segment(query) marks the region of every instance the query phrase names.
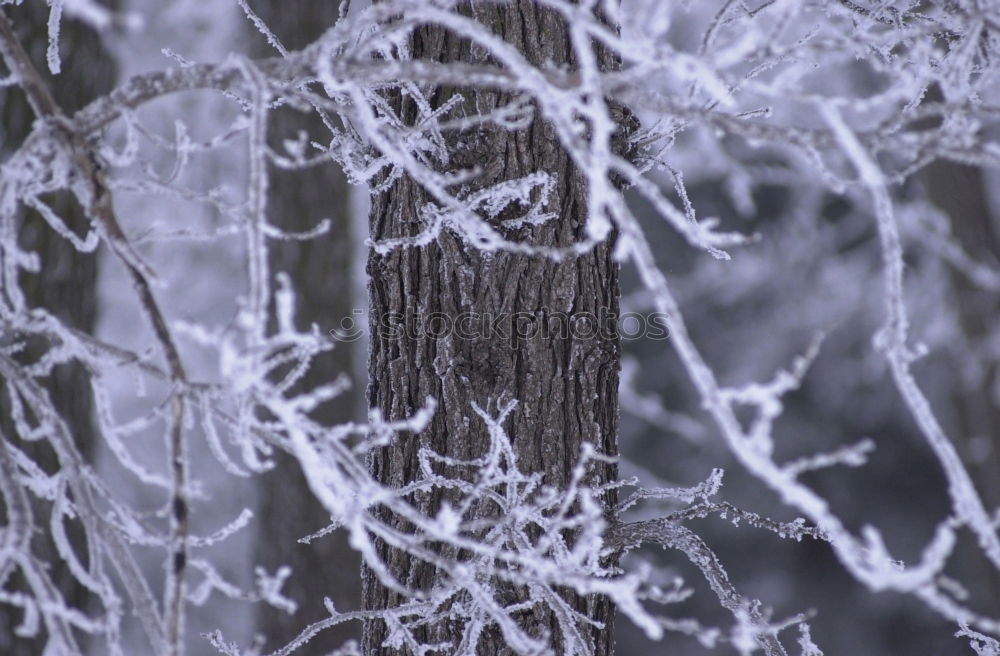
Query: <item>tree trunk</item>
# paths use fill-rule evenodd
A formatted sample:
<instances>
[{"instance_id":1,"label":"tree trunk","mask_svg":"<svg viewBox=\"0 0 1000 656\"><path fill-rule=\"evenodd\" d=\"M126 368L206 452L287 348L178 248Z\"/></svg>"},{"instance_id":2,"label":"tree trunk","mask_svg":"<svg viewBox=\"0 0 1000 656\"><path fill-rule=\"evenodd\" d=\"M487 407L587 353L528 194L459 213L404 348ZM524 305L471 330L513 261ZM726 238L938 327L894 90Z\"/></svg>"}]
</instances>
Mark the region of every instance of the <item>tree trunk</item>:
<instances>
[{"instance_id":1,"label":"tree trunk","mask_svg":"<svg viewBox=\"0 0 1000 656\"><path fill-rule=\"evenodd\" d=\"M523 470L542 472L547 485L564 486L585 442L593 443L601 454L617 455L619 343L616 334L539 334L526 339L511 338L514 317L548 317L562 312L582 322L619 312L618 268L607 242L581 257L560 262L504 252L485 254L446 231L433 244L368 256L371 334L368 400L389 419L407 418L433 396L439 404L427 430L374 452L369 466L383 484L398 488L410 482L419 470L416 456L422 446L455 458L481 457L490 443L485 425L474 416L472 403L492 412L504 401L516 398L518 405L505 424ZM450 135L451 170L476 167L484 172L477 184L490 184L542 171L558 178L547 208L559 217L541 226L501 228L502 213L494 223L508 239L539 245L566 246L584 238L586 187L550 127L539 119L515 133L490 126ZM472 15L521 51L535 65L574 66L564 22L558 15L528 0L503 4L473 4ZM375 240L412 236L422 229L418 216L429 198L413 180L403 177L372 198L369 235ZM442 28L420 28L411 42L414 59L475 62L483 55ZM591 638L594 654L612 654L614 610L606 597L581 597L567 591L565 596L575 608L605 628L581 627ZM412 588L428 590L438 574L432 566L380 543L379 554L395 577ZM466 339L425 330L434 315L455 320L462 312L477 312L487 326L499 316L501 332ZM484 112L510 101L510 95L489 90L438 88L430 98L435 108L457 92L465 97L456 114ZM521 617L523 629L536 637L548 633L558 654L561 640L555 620L539 605ZM404 600L381 585L371 571L364 570L364 606L369 609L393 608ZM373 620L365 624L363 650L370 656L400 653L381 646L388 633L384 622ZM421 629L420 643L452 643L459 637L453 627L434 625ZM491 655L512 653L494 626L484 636L478 653ZM406 122L414 122L417 110L409 99L397 97L389 99ZM525 591L497 585L500 604L507 605L525 599ZM443 495L411 500L431 516L439 509ZM595 474L595 484L616 477L615 467L603 464ZM379 330L401 315L410 330ZM384 520L404 528L388 514Z\"/></svg>"},{"instance_id":2,"label":"tree trunk","mask_svg":"<svg viewBox=\"0 0 1000 656\"><path fill-rule=\"evenodd\" d=\"M993 359L976 362L974 368L960 371L961 385L952 393L960 446L968 469L987 507L995 507L1000 501L1000 410L995 391L1000 380L1000 372ZM995 268L1000 262L1000 236L990 208L982 171L977 167L941 160L924 167L921 178L930 198L949 217L952 233L958 244L975 260ZM996 292L984 289L969 281L965 274L951 269L951 283L955 293L954 302L958 311L959 327L964 333L966 353L988 352L1000 315L1000 305ZM972 571L968 580L975 580L985 589L990 607L1000 608L1000 576L972 542L963 546L968 552L964 560Z\"/></svg>"},{"instance_id":3,"label":"tree trunk","mask_svg":"<svg viewBox=\"0 0 1000 656\"><path fill-rule=\"evenodd\" d=\"M296 540L316 532L330 523L330 517L311 492L296 460L287 454L278 454L276 468L259 478L254 562L271 572L286 564L294 570L282 591L299 605L294 616L262 604L258 606L255 630L264 635L268 651L283 646L309 624L328 616L322 600L329 597L339 610L357 609L361 604L360 558L349 545L342 529L303 545ZM273 168L270 174L269 221L279 229L291 232L308 232L326 217L333 222L328 234L306 241L271 241L271 271L289 274L298 293L297 318L301 330L316 322L323 331L338 327L342 318L351 316L352 250L349 186L341 171L332 163L294 172ZM254 10L288 49L298 49L313 41L337 19L338 3L303 0L258 0L251 3ZM296 138L299 130L305 131L314 142L328 142L329 133L316 113L307 115L286 107L272 111L269 129L271 147L282 153L282 140ZM328 383L341 374L351 374L354 344L344 343L318 357L295 389L302 391ZM312 418L329 426L352 420L360 390L351 390L319 407ZM346 623L324 630L310 641L310 649L325 654L348 639L361 637L358 625ZM257 56L276 56L274 49L255 33Z\"/></svg>"},{"instance_id":4,"label":"tree trunk","mask_svg":"<svg viewBox=\"0 0 1000 656\"><path fill-rule=\"evenodd\" d=\"M35 211L25 208L18 234L20 248L39 255L43 267L38 274L21 273L21 283L28 305L46 309L68 325L88 334L93 332L96 316L96 297L97 255L77 252L67 240L54 232ZM49 75L46 62L48 6L35 2L3 9L13 23L20 42L37 67L53 84L48 85L61 109L69 115L99 95L110 90L116 80L115 67L98 34L78 21L64 16L59 39L62 70L57 79ZM87 462L93 462L95 436L92 422L89 377L83 367L73 363L56 366L45 385L54 405L72 431L76 447ZM18 87L0 88L0 150L7 152L18 147L30 132L36 118ZM71 608L87 610L89 594L58 557L50 538L43 531L32 540L32 549L42 562L52 563L49 574ZM47 472L54 473L59 466L54 452L45 441L20 440L11 424L7 394L0 394L0 431ZM42 654L47 638L43 632L34 639L19 638L12 633L20 619L9 613L0 613L0 653L10 656ZM76 234L85 234L89 228L81 209L67 192L50 198L52 208ZM84 564L88 553L71 520L68 524L70 538ZM18 356L27 361L35 359L49 347L45 344L31 344ZM39 522L45 522L51 505L38 500L34 511ZM9 336L0 334L0 346L6 345ZM0 503L0 524L5 523L4 512Z\"/></svg>"}]
</instances>

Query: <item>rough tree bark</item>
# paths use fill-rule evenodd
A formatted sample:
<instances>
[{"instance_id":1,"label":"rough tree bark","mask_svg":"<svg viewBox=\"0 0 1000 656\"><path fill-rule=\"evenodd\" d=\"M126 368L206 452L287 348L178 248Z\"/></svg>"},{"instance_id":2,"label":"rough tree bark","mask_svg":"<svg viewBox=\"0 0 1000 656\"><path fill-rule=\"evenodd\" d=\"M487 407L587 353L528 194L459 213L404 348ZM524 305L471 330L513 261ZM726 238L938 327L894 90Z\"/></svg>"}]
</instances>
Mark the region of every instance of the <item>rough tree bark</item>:
<instances>
[{"instance_id":1,"label":"rough tree bark","mask_svg":"<svg viewBox=\"0 0 1000 656\"><path fill-rule=\"evenodd\" d=\"M347 610L360 607L360 556L348 545L345 531L337 531L304 545L295 541L328 525L331 517L313 496L297 462L290 455L278 454L275 469L259 478L254 562L264 566L269 572L288 564L293 570L282 591L299 605L294 616L258 604L255 630L265 636L268 649L275 649L291 640L307 625L328 616L322 600L330 597L338 609ZM297 320L304 331L315 322L323 330L338 327L341 318L351 316L352 250L349 185L341 171L333 163L292 172L272 167L270 174L269 221L278 228L290 232L309 232L325 217L333 222L329 233L307 241L274 241L270 244L271 272L289 274L298 293ZM255 0L251 7L287 48L298 49L314 40L337 19L339 3L304 0ZM325 142L330 135L318 115L280 107L270 113L270 146L281 153L283 139L295 139L302 129L312 141ZM351 371L356 344L344 343L316 357L298 389L312 389ZM312 418L330 426L352 420L361 390L351 390L317 408ZM361 637L356 623L345 623L324 631L310 641L310 648L321 654L332 650L347 640ZM276 56L274 49L255 33L257 56Z\"/></svg>"},{"instance_id":2,"label":"rough tree bark","mask_svg":"<svg viewBox=\"0 0 1000 656\"><path fill-rule=\"evenodd\" d=\"M47 309L69 325L86 333L92 333L96 317L95 294L97 263L95 254L80 253L64 238L54 232L34 210L25 210L19 228L18 237L21 249L39 254L43 270L38 274L22 273L22 288L30 305ZM62 71L57 79L47 74L46 56L48 7L43 3L27 3L20 6L3 9L13 24L20 42L39 70L52 82L49 86L59 106L69 114L113 87L116 75L113 60L94 31L76 20L64 18L61 28L60 45ZM82 366L74 363L55 367L48 381L47 390L66 424L72 427L77 448L90 463L94 452L94 432L92 424L89 376ZM29 133L36 118L19 88L15 86L0 89L0 151L15 150ZM86 609L88 594L59 559L49 537L39 534L33 539L33 547L42 561L54 563L49 575L72 607ZM15 637L13 631L19 619L8 613L0 613L0 653L10 656L41 654L47 639L43 634L34 639ZM68 193L50 199L53 210L79 235L88 230L83 212ZM53 472L59 467L55 455L46 442L18 440L16 444L47 472ZM10 424L7 394L0 395L0 431L11 440L17 433ZM43 345L31 344L20 356L29 360L38 356ZM77 542L77 552L86 561L86 551L69 521L71 539ZM48 504L38 503L36 510L41 518L48 515ZM0 331L0 346L5 345L11 336ZM0 508L0 525L4 521Z\"/></svg>"},{"instance_id":3,"label":"rough tree bark","mask_svg":"<svg viewBox=\"0 0 1000 656\"><path fill-rule=\"evenodd\" d=\"M564 485L585 441L594 444L601 453L617 455L619 343L616 335L537 335L524 340L496 334L467 339L421 331L436 312L453 320L466 311L485 317L546 317L563 311L581 321L619 311L618 267L606 242L580 258L557 261L508 253L485 254L445 232L433 244L368 257L371 335L368 400L390 419L408 417L432 396L440 402L430 426L418 436L404 437L373 454L370 465L380 482L401 487L418 473L417 452L422 446L458 458L480 457L489 443L486 428L472 410L472 402L494 413L501 402L514 398L519 404L506 423L522 469L543 472L546 484ZM516 133L489 127L451 135L449 169L479 167L482 185L544 171L558 178L548 206L559 218L539 227L499 228L509 239L542 245L565 246L584 238L585 186L550 126L538 119ZM468 13L522 51L534 65L573 66L573 57L562 18L530 1L519 1L500 5L474 3ZM370 234L374 240L411 236L421 231L420 210L429 200L416 182L404 177L371 199ZM413 57L444 62L482 60L480 52L441 28L420 28L411 42ZM581 627L591 635L594 654L612 654L614 609L603 596L582 597L566 592L573 606L605 628ZM382 544L379 553L397 578L415 589L431 589L438 573L430 566ZM436 108L456 92L464 95L459 112L485 112L510 100L507 94L486 90L437 88L430 99ZM557 650L561 639L553 618L538 606L518 618L527 632L538 637L548 632ZM369 609L392 607L403 601L364 571L364 604ZM364 627L363 651L367 656L399 653L381 646L387 632L384 623L370 620ZM421 642L453 642L461 636L458 628L438 625L422 629ZM481 654L509 654L498 631L485 635ZM404 120L414 121L417 110L408 98L396 96L391 101ZM502 605L524 600L525 591L506 586L498 589ZM411 500L433 515L443 499L437 496ZM610 480L617 474L613 465L601 465L594 482ZM402 316L406 329L384 329ZM502 331L511 334L512 321L501 322Z\"/></svg>"}]
</instances>

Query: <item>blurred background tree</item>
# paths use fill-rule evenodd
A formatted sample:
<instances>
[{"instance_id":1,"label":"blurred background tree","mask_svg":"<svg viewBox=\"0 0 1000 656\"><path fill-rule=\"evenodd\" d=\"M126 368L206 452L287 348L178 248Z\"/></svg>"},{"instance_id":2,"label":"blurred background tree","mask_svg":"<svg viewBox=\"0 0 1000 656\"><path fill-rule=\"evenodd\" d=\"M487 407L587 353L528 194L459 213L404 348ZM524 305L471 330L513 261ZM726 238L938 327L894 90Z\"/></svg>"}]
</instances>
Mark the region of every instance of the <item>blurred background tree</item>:
<instances>
[{"instance_id":1,"label":"blurred background tree","mask_svg":"<svg viewBox=\"0 0 1000 656\"><path fill-rule=\"evenodd\" d=\"M49 6L40 2L29 2L5 9L16 28L18 38L39 71L43 71L58 104L70 113L113 88L117 80L115 59L105 44L106 35L98 34L91 25L79 20L65 20L59 43L62 69L58 76L51 75L47 63ZM34 209L23 209L17 238L23 250L39 254L41 270L36 274L21 271L22 287L28 305L44 307L73 328L87 334L93 331L97 315L97 257L80 252L49 226ZM55 405L73 431L73 437L80 452L90 461L96 452L89 375L81 365L75 362L54 366L45 386ZM0 87L0 158L17 149L30 132L36 118L19 86ZM47 574L75 608L87 608L88 591L70 575L68 568L57 556L49 535L36 533L33 539L40 555L53 564ZM0 432L50 474L59 469L54 453L47 442L21 440L13 427L9 396L0 393ZM29 639L14 636L17 618L10 613L0 613L0 653L10 656L36 656L44 650L45 638ZM89 230L85 217L71 194L63 192L49 199L51 209L64 220L67 226L81 237ZM27 364L41 354L30 345L17 356ZM78 546L81 538L69 521L70 539ZM6 509L0 504L0 524L6 524ZM0 335L0 348L15 335Z\"/></svg>"},{"instance_id":2,"label":"blurred background tree","mask_svg":"<svg viewBox=\"0 0 1000 656\"><path fill-rule=\"evenodd\" d=\"M317 537L305 544L295 541L320 531L330 523L330 517L310 490L301 469L291 456L277 452L275 469L258 478L257 536L254 542L254 561L270 572L288 564L293 570L283 592L299 605L296 614L281 613L263 604L257 605L255 629L265 635L267 648L277 648L293 638L308 624L328 616L322 601L328 596L339 610L360 608L360 559L341 530ZM322 332L340 328L342 319L361 320L351 312L356 307L355 258L359 257L352 222L351 188L339 166L329 159L322 164L294 171L272 166L268 215L271 225L289 233L308 233L325 219L331 221L328 232L313 239L273 241L270 248L271 270L275 275L287 274L298 293L296 318L301 330L317 323ZM250 7L289 51L299 49L315 40L336 21L340 3L335 0L320 2L312 0L249 0ZM286 151L282 143L302 137L326 145L331 136L316 111L304 112L286 105L269 112L269 147L280 153ZM354 361L363 343L341 342L332 350L318 355L296 387L303 392L357 370ZM364 397L363 382L356 379L351 387L336 398L319 405L312 417L328 427L356 419ZM336 648L348 638L360 638L358 623L345 623L321 633L309 644L318 653ZM248 20L245 26L252 53L258 57L278 55ZM320 152L307 145L306 154Z\"/></svg>"}]
</instances>

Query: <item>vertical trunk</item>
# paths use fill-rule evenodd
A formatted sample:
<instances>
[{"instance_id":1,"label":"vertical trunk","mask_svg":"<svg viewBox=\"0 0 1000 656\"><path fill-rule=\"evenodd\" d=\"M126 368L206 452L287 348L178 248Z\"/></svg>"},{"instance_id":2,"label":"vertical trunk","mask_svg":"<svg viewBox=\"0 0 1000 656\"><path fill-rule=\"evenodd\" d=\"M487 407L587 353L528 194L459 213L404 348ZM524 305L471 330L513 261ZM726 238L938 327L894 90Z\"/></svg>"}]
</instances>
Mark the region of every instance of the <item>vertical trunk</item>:
<instances>
[{"instance_id":1,"label":"vertical trunk","mask_svg":"<svg viewBox=\"0 0 1000 656\"><path fill-rule=\"evenodd\" d=\"M970 377L967 371L960 372L964 383L954 391L953 401L958 421L958 433L966 439L960 446L976 485L988 507L995 507L1000 501L1000 410L995 393L1000 373L994 361L978 362ZM963 249L976 260L995 267L1000 261L1000 236L990 209L982 172L979 168L947 161L936 161L922 171L923 182L930 198L949 217L953 236ZM951 277L960 326L966 340L968 352L985 352L991 347L987 344L994 336L1000 312L996 292L983 289L973 283L962 273L953 270ZM967 560L970 567L979 570L974 576L986 589L993 607L1000 607L1000 577L982 555L980 550L970 545Z\"/></svg>"},{"instance_id":2,"label":"vertical trunk","mask_svg":"<svg viewBox=\"0 0 1000 656\"><path fill-rule=\"evenodd\" d=\"M432 422L423 433L378 450L371 458L372 471L386 486L403 487L418 472L417 453L422 446L456 458L481 457L489 442L485 426L475 418L471 403L493 410L504 400L515 398L519 404L506 423L522 469L544 473L545 483L563 487L585 441L604 454L617 454L619 344L616 336L554 333L522 339L511 337L512 317L548 317L563 312L581 321L611 313L617 315L619 296L618 271L607 242L580 257L559 262L509 253L485 254L445 232L432 244L369 257L371 333L369 403L393 420L411 415L429 395L440 402ZM479 167L484 185L543 171L558 178L548 206L558 217L545 225L512 229L498 226L510 239L540 245L565 246L583 238L586 188L549 126L537 119L529 127L512 133L489 126L450 136L451 169ZM574 66L563 19L530 1L498 5L473 3L473 16L521 50L534 65ZM409 236L420 232L420 208L429 201L417 183L404 177L371 199L370 234L374 241ZM441 61L474 61L482 56L466 42L439 28L423 28L412 41L413 58ZM453 320L464 312L478 313L487 327L500 316L500 332L468 338L415 330L379 331L396 316L403 316L408 328L426 328L436 312ZM587 626L595 655L613 653L613 608L605 597L565 595L577 610L606 627L602 630ZM382 544L378 551L394 576L414 589L430 589L437 574L432 566ZM431 100L436 108L457 91L466 97L458 112L485 112L511 99L495 91L437 89ZM522 626L533 636L549 633L558 654L561 638L552 617L538 606L522 615ZM364 603L370 609L393 607L403 600L364 571ZM366 655L399 653L381 646L388 633L383 622L371 621L365 625L363 649ZM423 644L456 641L455 627L428 626L419 637ZM510 654L495 626L485 634L480 654ZM498 602L505 605L525 599L524 590L498 586ZM417 115L411 101L397 97L392 102L407 122ZM413 499L425 511L433 515L444 497ZM611 479L617 472L608 464L595 474L599 482Z\"/></svg>"},{"instance_id":3,"label":"vertical trunk","mask_svg":"<svg viewBox=\"0 0 1000 656\"><path fill-rule=\"evenodd\" d=\"M19 232L21 249L38 253L43 265L39 274L22 273L22 285L28 305L46 308L68 325L86 333L92 333L96 316L95 295L97 264L95 255L77 252L69 242L57 234L32 210L25 210ZM64 112L71 113L111 88L115 81L115 68L98 35L77 21L64 17L61 28L60 45L63 72L48 85ZM86 461L92 462L95 435L92 423L89 378L85 370L76 364L64 364L54 368L46 386L56 408L72 431L76 446ZM21 43L40 71L47 72L46 60L48 7L38 2L4 9L14 25ZM30 131L35 118L19 88L9 87L0 90L0 151L17 148ZM72 576L68 568L61 562L49 537L44 531L34 538L32 548L42 561L51 563L50 576L71 607L87 610L88 593ZM20 620L7 613L0 613L0 653L11 656L41 654L47 638L44 634L32 639L16 637L12 632ZM52 208L78 234L85 234L88 228L82 210L66 193L50 199ZM50 474L59 467L55 455L46 442L18 440L16 445ZM17 439L9 420L8 400L5 393L0 396L0 429L8 438ZM86 562L86 551L80 536L69 521L70 536L80 557ZM20 356L28 361L40 355L47 346L42 344L30 344ZM48 504L39 501L35 510L38 521L44 522L49 513ZM0 334L0 347L7 339Z\"/></svg>"},{"instance_id":4,"label":"vertical trunk","mask_svg":"<svg viewBox=\"0 0 1000 656\"><path fill-rule=\"evenodd\" d=\"M265 636L268 649L275 649L294 638L306 625L328 616L323 605L324 596L331 598L339 610L360 607L360 558L349 546L342 530L303 545L295 541L328 525L331 519L310 491L296 460L280 453L275 469L259 478L257 512L258 537L253 561L272 571L286 564L294 571L282 590L299 605L294 616L260 604L254 629ZM338 326L341 318L351 316L352 252L349 187L342 173L332 163L300 171L271 170L269 221L282 231L307 232L327 217L333 222L329 233L309 241L273 241L270 246L272 272L289 274L298 293L297 317L303 330L315 322L324 331ZM251 3L254 10L288 48L301 48L315 39L337 19L338 3L303 0L257 0ZM307 116L292 109L280 108L272 112L269 130L271 146L281 153L283 139L295 139L299 130L306 131L311 141L326 142L329 136L321 120L314 114ZM297 389L311 389L352 371L351 356L354 345L345 343L317 358ZM313 417L327 426L350 421L357 405L355 389L319 407ZM356 625L348 623L323 631L310 642L310 649L323 654L360 633ZM257 56L276 56L274 50L257 34L252 36L259 44Z\"/></svg>"}]
</instances>

